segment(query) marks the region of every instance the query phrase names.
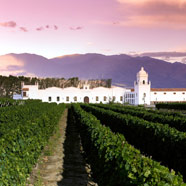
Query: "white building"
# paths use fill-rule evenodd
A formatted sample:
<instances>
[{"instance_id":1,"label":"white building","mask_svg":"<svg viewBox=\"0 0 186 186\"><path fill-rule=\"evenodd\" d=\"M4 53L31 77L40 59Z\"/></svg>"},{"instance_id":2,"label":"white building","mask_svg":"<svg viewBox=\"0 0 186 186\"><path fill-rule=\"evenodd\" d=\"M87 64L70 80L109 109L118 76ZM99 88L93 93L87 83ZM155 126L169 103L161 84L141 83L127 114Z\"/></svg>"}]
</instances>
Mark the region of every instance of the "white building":
<instances>
[{"instance_id":1,"label":"white building","mask_svg":"<svg viewBox=\"0 0 186 186\"><path fill-rule=\"evenodd\" d=\"M110 102L136 104L134 105L144 104L148 105L153 104L157 102L175 102L177 101L182 102L186 101L186 88L169 89L165 88L163 89L157 88L151 88L151 83L148 79L148 73L142 68L137 74L137 79L134 83L134 89L130 89L118 87L107 88L103 87L99 87L90 89L88 84L84 84L83 89L73 87L65 88L60 88L54 87L43 89L38 89L38 84L34 85L26 85L22 84L22 94L21 92L22 99L39 99L45 102L69 103L83 102L90 103L108 103Z\"/></svg>"},{"instance_id":2,"label":"white building","mask_svg":"<svg viewBox=\"0 0 186 186\"><path fill-rule=\"evenodd\" d=\"M44 102L48 102L67 103L85 102L88 103L100 103L100 102L104 103L108 103L112 101L120 103L124 103L124 98L125 92L130 91L130 89L126 90L128 89L117 87L107 88L103 87L99 87L91 89L90 89L88 84L84 84L83 89L75 88L76 87L61 88L53 87L44 89L40 89L38 88L38 84L34 85L26 85L22 84L22 98L25 99L40 99Z\"/></svg>"}]
</instances>

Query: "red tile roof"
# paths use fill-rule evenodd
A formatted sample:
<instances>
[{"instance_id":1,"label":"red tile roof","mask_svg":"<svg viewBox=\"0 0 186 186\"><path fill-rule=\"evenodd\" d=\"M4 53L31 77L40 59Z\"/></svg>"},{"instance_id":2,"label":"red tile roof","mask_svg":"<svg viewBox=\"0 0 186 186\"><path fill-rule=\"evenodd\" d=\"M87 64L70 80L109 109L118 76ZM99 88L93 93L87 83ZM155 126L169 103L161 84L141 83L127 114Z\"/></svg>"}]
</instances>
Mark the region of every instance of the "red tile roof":
<instances>
[{"instance_id":1,"label":"red tile roof","mask_svg":"<svg viewBox=\"0 0 186 186\"><path fill-rule=\"evenodd\" d=\"M25 91L29 91L29 88L24 88L21 90Z\"/></svg>"},{"instance_id":2,"label":"red tile roof","mask_svg":"<svg viewBox=\"0 0 186 186\"><path fill-rule=\"evenodd\" d=\"M153 92L158 91L173 91L171 92L180 91L186 91L186 88L151 88L151 91L155 91Z\"/></svg>"}]
</instances>

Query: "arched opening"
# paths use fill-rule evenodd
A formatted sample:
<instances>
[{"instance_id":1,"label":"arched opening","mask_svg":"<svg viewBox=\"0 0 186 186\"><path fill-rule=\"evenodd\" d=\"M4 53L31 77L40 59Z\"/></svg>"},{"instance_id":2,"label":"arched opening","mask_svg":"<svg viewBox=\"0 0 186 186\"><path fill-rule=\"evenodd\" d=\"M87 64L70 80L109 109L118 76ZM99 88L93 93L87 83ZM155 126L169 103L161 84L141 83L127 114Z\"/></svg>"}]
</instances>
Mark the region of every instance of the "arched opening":
<instances>
[{"instance_id":1,"label":"arched opening","mask_svg":"<svg viewBox=\"0 0 186 186\"><path fill-rule=\"evenodd\" d=\"M84 103L89 103L89 97L85 96L87 97L84 97Z\"/></svg>"}]
</instances>

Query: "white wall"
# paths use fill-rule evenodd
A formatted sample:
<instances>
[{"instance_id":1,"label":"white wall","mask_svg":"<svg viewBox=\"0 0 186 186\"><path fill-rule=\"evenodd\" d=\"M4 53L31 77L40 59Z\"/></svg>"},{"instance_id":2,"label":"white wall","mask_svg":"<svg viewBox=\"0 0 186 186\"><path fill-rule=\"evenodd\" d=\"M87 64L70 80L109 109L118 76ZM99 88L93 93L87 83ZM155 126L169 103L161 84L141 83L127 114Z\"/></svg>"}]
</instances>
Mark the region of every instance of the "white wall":
<instances>
[{"instance_id":1,"label":"white wall","mask_svg":"<svg viewBox=\"0 0 186 186\"><path fill-rule=\"evenodd\" d=\"M151 94L151 102L171 102L182 101L186 101L186 91L152 91Z\"/></svg>"},{"instance_id":2,"label":"white wall","mask_svg":"<svg viewBox=\"0 0 186 186\"><path fill-rule=\"evenodd\" d=\"M62 88L53 87L45 89L38 89L38 85L32 86L25 85L21 88L25 89L26 88L30 89L27 92L27 97L24 97L24 99L40 99L44 102L50 102L65 103L80 102L84 102L84 98L87 97L89 98L89 102L92 103L101 103L99 102L105 103L109 103L109 100L110 102L114 96L115 98L115 102L122 103L124 103L124 95L126 91L126 89L125 88L115 87L111 88L99 87L92 89L81 89L73 87L66 88L62 89ZM57 101L57 97L59 97L61 101ZM74 101L74 97L77 97L77 101ZM67 101L66 97L69 97L69 101ZM49 97L51 97L51 101L49 101ZM98 101L96 101L96 97L98 97ZM104 97L106 97L106 100L104 100ZM122 96L122 101L121 99Z\"/></svg>"},{"instance_id":3,"label":"white wall","mask_svg":"<svg viewBox=\"0 0 186 186\"><path fill-rule=\"evenodd\" d=\"M39 95L38 89L38 85L23 85L24 86L21 88L26 89L30 90L28 91L22 91L22 94L21 94L24 100L25 99L29 99L27 98L34 99L38 99ZM26 92L26 97L23 97L23 92Z\"/></svg>"}]
</instances>

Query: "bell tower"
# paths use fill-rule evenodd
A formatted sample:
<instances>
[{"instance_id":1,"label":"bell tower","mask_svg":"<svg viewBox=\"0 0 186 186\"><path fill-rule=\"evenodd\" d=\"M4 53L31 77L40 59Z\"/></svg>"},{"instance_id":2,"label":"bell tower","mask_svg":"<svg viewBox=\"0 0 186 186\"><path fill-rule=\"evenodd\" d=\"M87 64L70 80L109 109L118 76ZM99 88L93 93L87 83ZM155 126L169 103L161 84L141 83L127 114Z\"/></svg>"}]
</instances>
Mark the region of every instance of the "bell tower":
<instances>
[{"instance_id":1,"label":"bell tower","mask_svg":"<svg viewBox=\"0 0 186 186\"><path fill-rule=\"evenodd\" d=\"M90 88L90 86L87 80L83 86L84 91L85 90L89 90Z\"/></svg>"},{"instance_id":2,"label":"bell tower","mask_svg":"<svg viewBox=\"0 0 186 186\"><path fill-rule=\"evenodd\" d=\"M135 105L145 104L150 105L150 97L151 83L152 82L148 81L148 74L144 69L144 67L141 67L141 69L137 74L137 81L134 82L135 101Z\"/></svg>"}]
</instances>

